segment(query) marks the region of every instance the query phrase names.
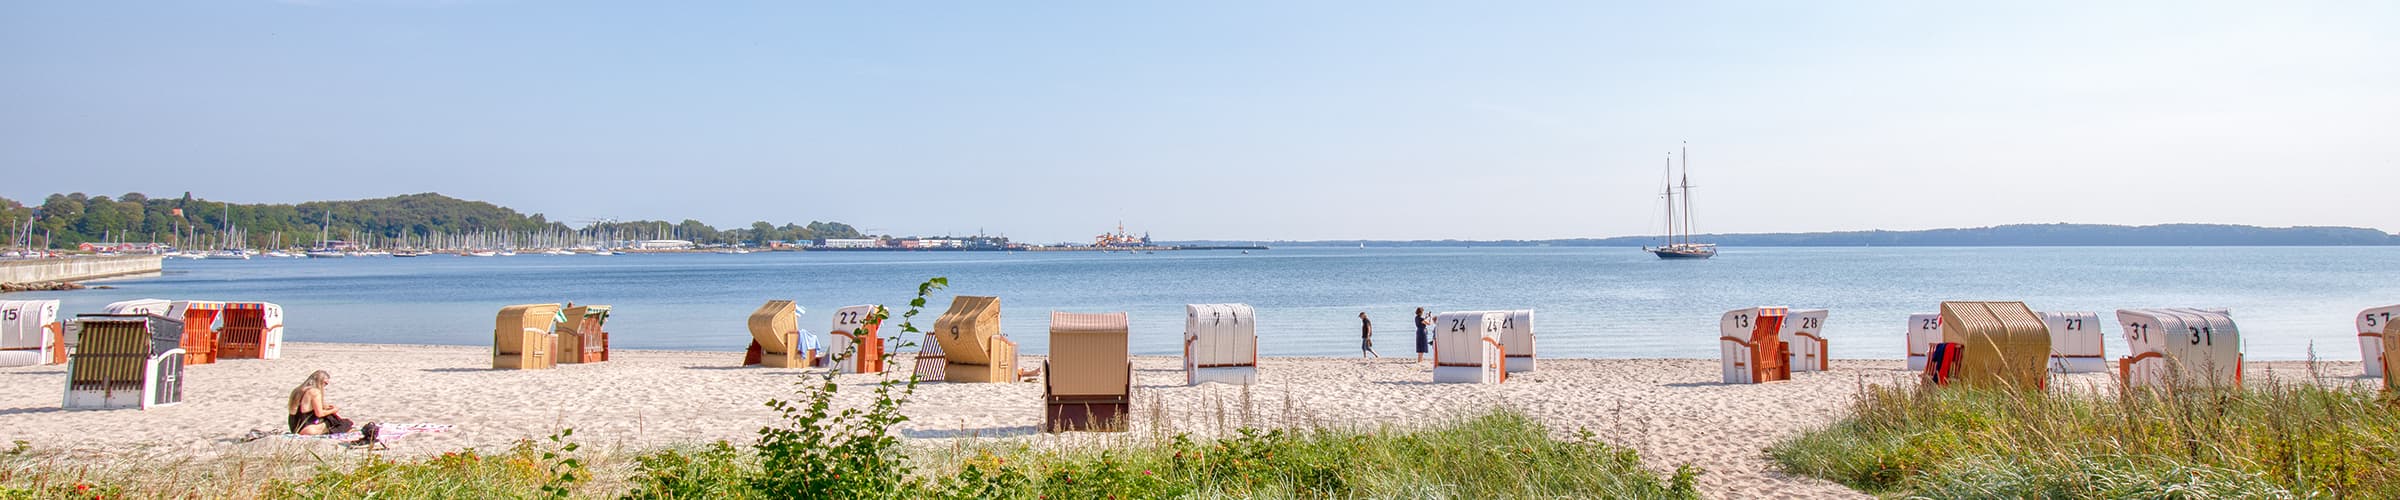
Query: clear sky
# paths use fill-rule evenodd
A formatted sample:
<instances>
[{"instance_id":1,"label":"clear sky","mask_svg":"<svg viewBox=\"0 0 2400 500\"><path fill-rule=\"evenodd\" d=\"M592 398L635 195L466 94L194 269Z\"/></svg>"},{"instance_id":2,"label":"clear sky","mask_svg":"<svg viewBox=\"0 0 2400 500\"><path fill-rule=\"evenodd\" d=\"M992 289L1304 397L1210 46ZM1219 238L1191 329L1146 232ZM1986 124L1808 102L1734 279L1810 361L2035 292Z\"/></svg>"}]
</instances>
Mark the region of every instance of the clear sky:
<instances>
[{"instance_id":1,"label":"clear sky","mask_svg":"<svg viewBox=\"0 0 2400 500\"><path fill-rule=\"evenodd\" d=\"M352 199L431 191L548 214L553 220L697 218L720 227L833 219L890 234L1002 232L1022 241L1081 240L1123 221L1163 239L1554 238L1656 234L1663 155L1690 140L1701 232L1765 232L1956 227L2028 222L2345 225L2400 229L2400 2L1109 2L589 2L459 1L124 2L30 1L0 2L0 196L37 203L48 192L179 194L248 202Z\"/></svg>"}]
</instances>

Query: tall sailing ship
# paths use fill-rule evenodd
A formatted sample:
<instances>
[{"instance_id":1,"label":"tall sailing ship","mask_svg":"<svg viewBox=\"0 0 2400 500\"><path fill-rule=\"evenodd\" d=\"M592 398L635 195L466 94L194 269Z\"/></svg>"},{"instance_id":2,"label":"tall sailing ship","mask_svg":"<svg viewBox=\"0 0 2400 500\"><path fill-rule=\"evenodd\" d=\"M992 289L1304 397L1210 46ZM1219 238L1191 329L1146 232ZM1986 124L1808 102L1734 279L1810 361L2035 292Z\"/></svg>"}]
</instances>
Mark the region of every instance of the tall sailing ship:
<instances>
[{"instance_id":1,"label":"tall sailing ship","mask_svg":"<svg viewBox=\"0 0 2400 500\"><path fill-rule=\"evenodd\" d=\"M1665 197L1667 232L1662 246L1643 248L1662 259L1706 259L1717 255L1716 245L1711 243L1698 243L1693 241L1691 199L1688 172L1688 146L1683 149L1684 167L1679 191L1674 168L1674 160L1671 156L1667 162L1668 181L1664 191ZM1682 200L1681 223L1678 225L1677 198L1680 192Z\"/></svg>"}]
</instances>

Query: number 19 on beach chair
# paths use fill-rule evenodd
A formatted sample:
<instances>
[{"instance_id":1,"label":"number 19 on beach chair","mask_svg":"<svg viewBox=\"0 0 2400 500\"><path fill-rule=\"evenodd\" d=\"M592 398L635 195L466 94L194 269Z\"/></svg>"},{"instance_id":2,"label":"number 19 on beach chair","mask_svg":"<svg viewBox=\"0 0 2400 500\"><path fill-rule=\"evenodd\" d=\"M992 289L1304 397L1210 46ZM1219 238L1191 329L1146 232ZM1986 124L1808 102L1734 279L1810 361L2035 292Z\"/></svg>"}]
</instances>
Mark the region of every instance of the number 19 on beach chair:
<instances>
[{"instance_id":1,"label":"number 19 on beach chair","mask_svg":"<svg viewBox=\"0 0 2400 500\"><path fill-rule=\"evenodd\" d=\"M1783 307L1758 307L1727 311L1720 320L1721 368L1724 383L1732 384L1751 384L1786 381L1790 378L1788 343L1782 340L1781 333L1788 309Z\"/></svg>"},{"instance_id":2,"label":"number 19 on beach chair","mask_svg":"<svg viewBox=\"0 0 2400 500\"><path fill-rule=\"evenodd\" d=\"M590 363L607 361L609 357L609 335L604 329L604 325L612 311L612 307L605 305L570 306L561 315L564 321L555 328L557 343L557 361L563 363Z\"/></svg>"},{"instance_id":3,"label":"number 19 on beach chair","mask_svg":"<svg viewBox=\"0 0 2400 500\"><path fill-rule=\"evenodd\" d=\"M1129 356L1129 329L1126 313L1088 314L1053 312L1051 316L1050 356L1043 366L1045 402L1044 431L1049 432L1078 431L1123 432L1130 414L1131 370Z\"/></svg>"},{"instance_id":4,"label":"number 19 on beach chair","mask_svg":"<svg viewBox=\"0 0 2400 500\"><path fill-rule=\"evenodd\" d=\"M1792 372L1815 372L1829 369L1829 343L1822 335L1822 330L1829 311L1822 309L1792 310L1786 313L1779 335L1789 348L1786 354L1788 366Z\"/></svg>"},{"instance_id":5,"label":"number 19 on beach chair","mask_svg":"<svg viewBox=\"0 0 2400 500\"><path fill-rule=\"evenodd\" d=\"M1951 384L1984 387L2002 387L2026 390L2039 389L2046 385L2051 348L2048 329L2040 317L2020 302L1971 302L1957 301L1941 303L1941 343L1955 344L1962 350L1955 367L1949 368Z\"/></svg>"},{"instance_id":6,"label":"number 19 on beach chair","mask_svg":"<svg viewBox=\"0 0 2400 500\"><path fill-rule=\"evenodd\" d=\"M13 300L0 302L0 367L58 364L66 361L67 345L64 338L64 326L58 319L59 300Z\"/></svg>"},{"instance_id":7,"label":"number 19 on beach chair","mask_svg":"<svg viewBox=\"0 0 2400 500\"><path fill-rule=\"evenodd\" d=\"M770 300L757 309L748 319L748 329L754 339L745 353L744 366L757 365L772 368L808 368L817 354L807 349L801 337L804 333L798 326L800 311L794 300Z\"/></svg>"},{"instance_id":8,"label":"number 19 on beach chair","mask_svg":"<svg viewBox=\"0 0 2400 500\"><path fill-rule=\"evenodd\" d=\"M223 303L221 312L223 327L217 337L216 356L225 359L279 359L284 335L283 309L277 304L260 302Z\"/></svg>"},{"instance_id":9,"label":"number 19 on beach chair","mask_svg":"<svg viewBox=\"0 0 2400 500\"><path fill-rule=\"evenodd\" d=\"M2041 314L2051 340L2051 370L2060 373L2086 373L2107 372L2108 364L2105 356L2104 337L2100 328L2100 319L2096 312L2046 312Z\"/></svg>"},{"instance_id":10,"label":"number 19 on beach chair","mask_svg":"<svg viewBox=\"0 0 2400 500\"><path fill-rule=\"evenodd\" d=\"M1000 332L1000 301L997 297L979 296L956 296L948 310L937 319L934 331L928 333L938 344L946 362L943 380L951 382L1012 382L1017 380L1017 345Z\"/></svg>"},{"instance_id":11,"label":"number 19 on beach chair","mask_svg":"<svg viewBox=\"0 0 2400 500\"><path fill-rule=\"evenodd\" d=\"M877 373L883 370L885 346L878 334L881 323L873 318L881 305L854 305L841 308L833 314L827 360L836 364L835 369L842 373Z\"/></svg>"},{"instance_id":12,"label":"number 19 on beach chair","mask_svg":"<svg viewBox=\"0 0 2400 500\"><path fill-rule=\"evenodd\" d=\"M2356 320L2364 375L2370 377L2387 377L2387 361L2393 360L2385 354L2387 349L2385 340L2389 337L2384 334L2395 319L2400 319L2400 304L2367 309L2361 312Z\"/></svg>"},{"instance_id":13,"label":"number 19 on beach chair","mask_svg":"<svg viewBox=\"0 0 2400 500\"><path fill-rule=\"evenodd\" d=\"M101 315L78 316L78 348L70 357L63 407L69 409L149 408L177 404L183 400L184 351L181 346L185 326L173 318L150 315Z\"/></svg>"},{"instance_id":14,"label":"number 19 on beach chair","mask_svg":"<svg viewBox=\"0 0 2400 500\"><path fill-rule=\"evenodd\" d=\"M2119 359L2120 378L2131 387L2231 388L2240 386L2243 354L2240 345L2240 334L2227 309L2160 308L2156 309L2122 309L2116 313L2127 340L2130 356Z\"/></svg>"},{"instance_id":15,"label":"number 19 on beach chair","mask_svg":"<svg viewBox=\"0 0 2400 500\"><path fill-rule=\"evenodd\" d=\"M1257 342L1254 309L1246 304L1186 304L1187 314L1184 338L1184 366L1187 372L1187 384L1194 385L1212 382L1247 385L1255 382L1258 365Z\"/></svg>"},{"instance_id":16,"label":"number 19 on beach chair","mask_svg":"<svg viewBox=\"0 0 2400 500\"><path fill-rule=\"evenodd\" d=\"M1506 353L1499 339L1503 324L1508 321L1509 313L1493 311L1474 311L1470 312L1445 312L1436 316L1436 332L1433 348L1435 363L1432 380L1437 383L1503 383L1506 378Z\"/></svg>"},{"instance_id":17,"label":"number 19 on beach chair","mask_svg":"<svg viewBox=\"0 0 2400 500\"><path fill-rule=\"evenodd\" d=\"M492 365L493 369L547 369L555 367L556 339L553 329L560 318L560 304L524 304L504 307L496 316Z\"/></svg>"}]
</instances>

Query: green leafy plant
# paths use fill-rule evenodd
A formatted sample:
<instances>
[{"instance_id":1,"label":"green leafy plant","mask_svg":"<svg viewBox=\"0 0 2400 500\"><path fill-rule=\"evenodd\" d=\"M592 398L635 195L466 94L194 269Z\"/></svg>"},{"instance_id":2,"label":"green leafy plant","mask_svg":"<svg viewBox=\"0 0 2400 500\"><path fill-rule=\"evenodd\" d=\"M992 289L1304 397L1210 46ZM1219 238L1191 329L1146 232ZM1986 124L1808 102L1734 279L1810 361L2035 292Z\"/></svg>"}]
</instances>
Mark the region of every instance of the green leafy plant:
<instances>
[{"instance_id":1,"label":"green leafy plant","mask_svg":"<svg viewBox=\"0 0 2400 500\"><path fill-rule=\"evenodd\" d=\"M891 428L909 420L902 410L920 380L912 373L904 378L892 377L894 367L887 366L875 387L872 401L866 408L833 409L840 386L835 381L837 370L828 370L819 379L802 383L798 401L772 400L766 404L780 414L785 424L763 428L754 449L761 465L748 482L752 489L771 497L809 497L865 499L909 497L919 485L900 440L890 434ZM936 277L920 284L891 343L903 347L914 344L900 342L909 334L923 334L912 322L928 303L927 296L949 284L946 278ZM879 324L890 317L887 310L878 306L862 324ZM863 325L855 333L866 335Z\"/></svg>"}]
</instances>

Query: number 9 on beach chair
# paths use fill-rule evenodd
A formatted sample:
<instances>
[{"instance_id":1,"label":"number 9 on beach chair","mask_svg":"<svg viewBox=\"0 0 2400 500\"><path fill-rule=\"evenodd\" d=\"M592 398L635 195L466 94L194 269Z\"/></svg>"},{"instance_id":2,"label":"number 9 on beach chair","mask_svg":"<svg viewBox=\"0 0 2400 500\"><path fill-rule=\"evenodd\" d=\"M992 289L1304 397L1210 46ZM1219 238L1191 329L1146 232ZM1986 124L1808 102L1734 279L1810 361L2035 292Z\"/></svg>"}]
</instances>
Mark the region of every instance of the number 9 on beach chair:
<instances>
[{"instance_id":1,"label":"number 9 on beach chair","mask_svg":"<svg viewBox=\"0 0 2400 500\"><path fill-rule=\"evenodd\" d=\"M555 328L557 343L557 361L563 363L590 363L607 361L609 357L609 339L603 325L613 310L609 305L586 305L569 307L560 316L565 320Z\"/></svg>"},{"instance_id":2,"label":"number 9 on beach chair","mask_svg":"<svg viewBox=\"0 0 2400 500\"><path fill-rule=\"evenodd\" d=\"M744 366L758 365L771 368L808 368L816 354L803 344L804 331L797 326L801 311L793 300L769 300L758 309L748 318L748 329L754 339L745 353Z\"/></svg>"},{"instance_id":3,"label":"number 9 on beach chair","mask_svg":"<svg viewBox=\"0 0 2400 500\"><path fill-rule=\"evenodd\" d=\"M1907 356L1906 369L1910 371L1921 371L1925 369L1932 344L1939 343L1940 335L1940 315L1936 313L1921 313L1909 315L1907 332L1905 336Z\"/></svg>"},{"instance_id":4,"label":"number 9 on beach chair","mask_svg":"<svg viewBox=\"0 0 2400 500\"><path fill-rule=\"evenodd\" d=\"M1126 313L1088 314L1053 312L1051 316L1050 357L1044 362L1045 432L1082 431L1123 432L1130 414L1131 370L1129 356L1129 330Z\"/></svg>"},{"instance_id":5,"label":"number 9 on beach chair","mask_svg":"<svg viewBox=\"0 0 2400 500\"><path fill-rule=\"evenodd\" d=\"M548 369L555 367L555 348L557 341L552 329L560 318L560 304L524 304L504 307L496 316L495 337L492 364L493 369Z\"/></svg>"},{"instance_id":6,"label":"number 9 on beach chair","mask_svg":"<svg viewBox=\"0 0 2400 500\"><path fill-rule=\"evenodd\" d=\"M2100 327L2100 320L2096 312L2048 312L2041 313L2051 340L2051 370L2060 373L2090 373L2107 371L2103 336Z\"/></svg>"},{"instance_id":7,"label":"number 9 on beach chair","mask_svg":"<svg viewBox=\"0 0 2400 500\"><path fill-rule=\"evenodd\" d=\"M184 350L180 347L185 327L176 319L145 314L129 315L100 314L78 316L78 349L70 357L63 407L69 409L149 408L181 403L183 396Z\"/></svg>"},{"instance_id":8,"label":"number 9 on beach chair","mask_svg":"<svg viewBox=\"0 0 2400 500\"><path fill-rule=\"evenodd\" d=\"M1437 316L1435 325L1433 381L1437 383L1503 383L1506 377L1506 354L1499 338L1502 326L1508 319L1509 313L1490 311L1446 312Z\"/></svg>"},{"instance_id":9,"label":"number 9 on beach chair","mask_svg":"<svg viewBox=\"0 0 2400 500\"><path fill-rule=\"evenodd\" d=\"M2003 387L2027 390L2045 387L2051 349L2048 329L2041 319L2021 302L1959 302L1941 303L1941 343L1954 344L1962 351L1955 366L1949 369L1951 384L1984 387Z\"/></svg>"},{"instance_id":10,"label":"number 9 on beach chair","mask_svg":"<svg viewBox=\"0 0 2400 500\"><path fill-rule=\"evenodd\" d=\"M2239 331L2225 309L2158 308L2118 310L2117 315L2128 343L2130 356L2119 360L2120 377L2131 387L2232 388L2240 385L2242 357Z\"/></svg>"},{"instance_id":11,"label":"number 9 on beach chair","mask_svg":"<svg viewBox=\"0 0 2400 500\"><path fill-rule=\"evenodd\" d=\"M1751 384L1786 381L1790 378L1788 344L1782 340L1781 333L1788 309L1783 307L1757 307L1727 311L1720 320L1721 368L1724 383L1733 384Z\"/></svg>"},{"instance_id":12,"label":"number 9 on beach chair","mask_svg":"<svg viewBox=\"0 0 2400 500\"><path fill-rule=\"evenodd\" d=\"M1186 304L1187 314L1184 338L1184 366L1187 372L1187 384L1192 385L1212 382L1247 385L1255 382L1258 364L1254 309L1246 304Z\"/></svg>"},{"instance_id":13,"label":"number 9 on beach chair","mask_svg":"<svg viewBox=\"0 0 2400 500\"><path fill-rule=\"evenodd\" d=\"M883 371L884 355L883 340L878 336L880 321L876 320L875 315L882 305L854 305L840 308L833 314L827 360L838 365L834 368L841 373L874 373Z\"/></svg>"},{"instance_id":14,"label":"number 9 on beach chair","mask_svg":"<svg viewBox=\"0 0 2400 500\"><path fill-rule=\"evenodd\" d=\"M58 319L59 300L12 300L0 302L0 367L57 364L66 362L67 346L64 336L64 326Z\"/></svg>"},{"instance_id":15,"label":"number 9 on beach chair","mask_svg":"<svg viewBox=\"0 0 2400 500\"><path fill-rule=\"evenodd\" d=\"M2393 359L2385 354L2387 350L2385 339L2389 338L2385 333L2393 320L2400 319L2400 304L2367 309L2361 312L2356 321L2364 375L2370 377L2387 377L2387 362Z\"/></svg>"},{"instance_id":16,"label":"number 9 on beach chair","mask_svg":"<svg viewBox=\"0 0 2400 500\"><path fill-rule=\"evenodd\" d=\"M1829 343L1822 337L1822 329L1829 311L1822 309L1788 311L1778 334L1788 347L1787 362L1792 372L1815 372L1829 369Z\"/></svg>"},{"instance_id":17,"label":"number 9 on beach chair","mask_svg":"<svg viewBox=\"0 0 2400 500\"><path fill-rule=\"evenodd\" d=\"M258 302L223 303L221 314L223 326L217 337L216 356L225 359L279 359L284 335L283 311L278 304Z\"/></svg>"},{"instance_id":18,"label":"number 9 on beach chair","mask_svg":"<svg viewBox=\"0 0 2400 500\"><path fill-rule=\"evenodd\" d=\"M956 296L947 311L937 319L934 331L929 333L939 345L945 360L943 380L953 382L1011 382L1017 379L1017 345L1001 333L1000 322L1000 302L997 297L979 296Z\"/></svg>"}]
</instances>

